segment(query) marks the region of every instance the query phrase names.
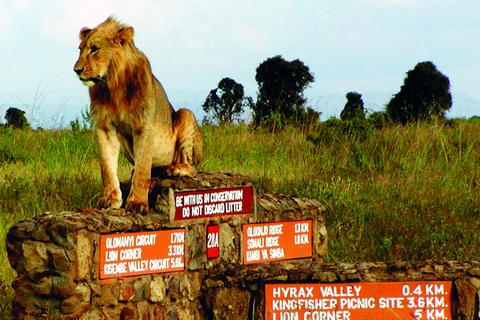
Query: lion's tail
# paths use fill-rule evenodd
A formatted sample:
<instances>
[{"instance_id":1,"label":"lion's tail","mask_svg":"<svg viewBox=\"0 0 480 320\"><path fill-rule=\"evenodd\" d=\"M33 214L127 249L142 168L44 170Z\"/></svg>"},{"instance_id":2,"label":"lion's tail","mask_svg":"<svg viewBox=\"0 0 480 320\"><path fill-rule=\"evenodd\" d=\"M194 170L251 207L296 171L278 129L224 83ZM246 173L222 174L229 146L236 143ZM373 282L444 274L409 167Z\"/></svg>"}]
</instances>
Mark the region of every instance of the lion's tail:
<instances>
[{"instance_id":1,"label":"lion's tail","mask_svg":"<svg viewBox=\"0 0 480 320\"><path fill-rule=\"evenodd\" d=\"M177 133L177 142L176 151L184 150L178 154L178 157L185 157L175 160L174 163L185 163L184 161L195 168L201 161L204 155L204 145L203 138L193 112L187 109L180 109L173 114L173 125L174 129Z\"/></svg>"},{"instance_id":2,"label":"lion's tail","mask_svg":"<svg viewBox=\"0 0 480 320\"><path fill-rule=\"evenodd\" d=\"M196 125L194 137L193 150L193 165L196 166L201 162L204 156L204 144L203 137L198 126L199 125Z\"/></svg>"}]
</instances>

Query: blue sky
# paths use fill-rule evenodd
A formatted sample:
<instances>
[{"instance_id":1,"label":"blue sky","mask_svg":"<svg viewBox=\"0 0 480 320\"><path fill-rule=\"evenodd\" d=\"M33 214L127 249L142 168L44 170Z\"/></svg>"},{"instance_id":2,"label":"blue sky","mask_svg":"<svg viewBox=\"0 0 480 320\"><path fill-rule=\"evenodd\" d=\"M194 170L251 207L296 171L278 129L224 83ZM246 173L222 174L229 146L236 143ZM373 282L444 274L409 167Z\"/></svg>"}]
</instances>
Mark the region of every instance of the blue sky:
<instances>
[{"instance_id":1,"label":"blue sky","mask_svg":"<svg viewBox=\"0 0 480 320\"><path fill-rule=\"evenodd\" d=\"M112 14L135 28L135 40L137 47L145 53L151 62L154 73L162 83L175 107L190 107L201 117L201 105L211 89L215 88L222 78L229 77L244 85L248 95L256 96L255 68L266 59L281 54L286 60L301 59L315 75L316 82L305 92L311 106L323 113L322 119L338 114L345 102L345 93L355 91L363 94L365 105L379 109L400 89L406 72L422 61L432 61L440 71L449 77L454 98L454 112L456 116L471 116L473 112L480 114L480 27L480 2L448 0L368 0L308 1L296 0L254 1L150 0L124 1L102 0L53 0L45 1L23 0L10 1L0 0L0 118L10 105L24 105L31 117L42 118L39 122L57 122L64 116L80 115L81 108L89 103L87 89L78 81L72 69L78 55L78 32L83 26L94 27Z\"/></svg>"}]
</instances>

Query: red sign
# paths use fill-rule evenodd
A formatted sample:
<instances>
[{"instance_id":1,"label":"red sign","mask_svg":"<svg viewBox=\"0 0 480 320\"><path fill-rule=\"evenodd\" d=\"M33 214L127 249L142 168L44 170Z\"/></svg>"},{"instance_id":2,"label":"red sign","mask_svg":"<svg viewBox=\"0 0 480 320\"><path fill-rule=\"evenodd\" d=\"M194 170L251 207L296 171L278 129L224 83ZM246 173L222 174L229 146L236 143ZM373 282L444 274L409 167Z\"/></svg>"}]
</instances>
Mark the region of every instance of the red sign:
<instances>
[{"instance_id":1,"label":"red sign","mask_svg":"<svg viewBox=\"0 0 480 320\"><path fill-rule=\"evenodd\" d=\"M128 276L149 274L184 270L184 255L185 229L174 229L168 230L149 232L128 233L100 235L100 279Z\"/></svg>"},{"instance_id":2,"label":"red sign","mask_svg":"<svg viewBox=\"0 0 480 320\"><path fill-rule=\"evenodd\" d=\"M265 307L265 319L270 320L298 319L307 320L322 320L326 319L345 320L354 320L358 319L373 320L452 319L452 303L451 299L452 283L444 281L436 282L394 282L372 283L327 284L265 284L265 291L266 302Z\"/></svg>"},{"instance_id":3,"label":"red sign","mask_svg":"<svg viewBox=\"0 0 480 320\"><path fill-rule=\"evenodd\" d=\"M207 257L208 259L213 258L218 258L219 256L219 226L217 225L210 225L208 226L207 227L207 236L206 251Z\"/></svg>"},{"instance_id":4,"label":"red sign","mask_svg":"<svg viewBox=\"0 0 480 320\"><path fill-rule=\"evenodd\" d=\"M253 212L253 192L252 187L239 187L235 188L230 188L207 190L188 192L175 192L174 198L175 204L175 221L190 219L206 218L214 216L240 214L249 213Z\"/></svg>"},{"instance_id":5,"label":"red sign","mask_svg":"<svg viewBox=\"0 0 480 320\"><path fill-rule=\"evenodd\" d=\"M303 221L294 221L256 224L247 224L242 226L243 240L242 252L244 264L250 264L269 261L274 261L292 259L310 257L312 256L312 220L305 220Z\"/></svg>"}]
</instances>

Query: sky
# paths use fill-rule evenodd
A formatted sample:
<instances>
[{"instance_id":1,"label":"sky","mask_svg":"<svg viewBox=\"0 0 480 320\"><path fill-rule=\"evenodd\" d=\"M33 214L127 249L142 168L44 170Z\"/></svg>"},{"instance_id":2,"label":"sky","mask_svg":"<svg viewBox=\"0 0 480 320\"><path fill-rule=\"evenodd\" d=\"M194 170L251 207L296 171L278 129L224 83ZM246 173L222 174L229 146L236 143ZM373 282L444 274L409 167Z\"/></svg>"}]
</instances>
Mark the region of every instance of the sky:
<instances>
[{"instance_id":1,"label":"sky","mask_svg":"<svg viewBox=\"0 0 480 320\"><path fill-rule=\"evenodd\" d=\"M163 85L174 107L187 107L193 110L198 118L202 117L201 106L209 93L223 77L229 77L244 85L246 94L255 98L258 87L255 81L255 70L266 59L279 55L290 61L300 58L315 76L315 81L305 92L309 105L323 114L321 120L338 115L346 102L345 94L354 91L360 93L367 108L380 110L400 88L407 72L423 61L432 61L442 73L449 77L454 103L450 116L467 117L480 114L480 1L467 0L309 0L229 0L147 0L125 1L101 0L14 0L0 0L0 117L2 121L7 107L16 106L25 110L34 123L47 127L56 125L78 115L89 104L88 89L80 83L73 71L73 66L78 56L79 32L82 27L95 27L112 15L135 29L135 45L150 59L153 72Z\"/></svg>"}]
</instances>

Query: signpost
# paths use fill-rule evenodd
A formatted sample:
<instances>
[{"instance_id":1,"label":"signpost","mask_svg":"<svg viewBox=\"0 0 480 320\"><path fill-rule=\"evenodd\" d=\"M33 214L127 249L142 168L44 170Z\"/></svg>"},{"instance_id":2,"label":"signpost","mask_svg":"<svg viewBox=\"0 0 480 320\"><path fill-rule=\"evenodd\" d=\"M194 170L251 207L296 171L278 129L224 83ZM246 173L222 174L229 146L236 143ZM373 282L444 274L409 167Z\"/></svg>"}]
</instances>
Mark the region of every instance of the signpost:
<instances>
[{"instance_id":1,"label":"signpost","mask_svg":"<svg viewBox=\"0 0 480 320\"><path fill-rule=\"evenodd\" d=\"M207 226L207 233L206 250L206 254L208 259L214 258L218 258L219 256L219 225L211 225Z\"/></svg>"},{"instance_id":2,"label":"signpost","mask_svg":"<svg viewBox=\"0 0 480 320\"><path fill-rule=\"evenodd\" d=\"M245 264L301 258L312 257L312 220L305 220L301 221L294 221L256 224L247 224L242 226L243 240L242 250L243 262Z\"/></svg>"},{"instance_id":3,"label":"signpost","mask_svg":"<svg viewBox=\"0 0 480 320\"><path fill-rule=\"evenodd\" d=\"M116 277L125 276L141 275L165 272L180 271L184 271L184 257L185 229L174 229L160 231L114 234L100 235L100 279L112 278Z\"/></svg>"},{"instance_id":4,"label":"signpost","mask_svg":"<svg viewBox=\"0 0 480 320\"><path fill-rule=\"evenodd\" d=\"M265 284L265 319L270 320L323 320L327 319L344 320L353 320L357 319L374 320L452 319L452 283L444 281L434 282L394 282L372 283L322 284Z\"/></svg>"},{"instance_id":5,"label":"signpost","mask_svg":"<svg viewBox=\"0 0 480 320\"><path fill-rule=\"evenodd\" d=\"M175 192L174 196L175 206L175 214L174 221L192 219L205 218L222 215L244 214L253 212L253 187L237 187L231 188L185 192Z\"/></svg>"}]
</instances>

